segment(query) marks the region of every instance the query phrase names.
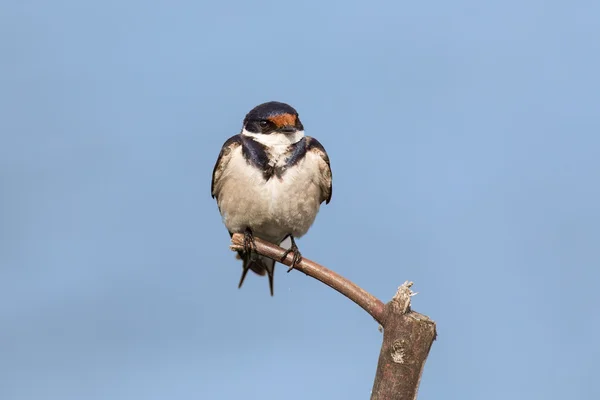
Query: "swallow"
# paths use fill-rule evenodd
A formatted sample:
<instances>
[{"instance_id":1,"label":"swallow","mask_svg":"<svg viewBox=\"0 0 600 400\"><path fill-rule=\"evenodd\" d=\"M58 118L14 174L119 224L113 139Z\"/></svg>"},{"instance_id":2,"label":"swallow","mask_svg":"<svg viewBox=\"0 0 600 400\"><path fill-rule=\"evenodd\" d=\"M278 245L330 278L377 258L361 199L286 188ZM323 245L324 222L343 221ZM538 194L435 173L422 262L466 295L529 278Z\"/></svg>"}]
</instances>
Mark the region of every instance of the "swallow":
<instances>
[{"instance_id":1,"label":"swallow","mask_svg":"<svg viewBox=\"0 0 600 400\"><path fill-rule=\"evenodd\" d=\"M238 258L242 259L242 274L237 288L241 288L249 269L261 276L268 275L271 296L273 296L273 282L275 261L255 253L254 237L258 237L287 249L282 261L292 251L293 261L288 273L303 259L294 239L305 235L313 223L322 203L329 203L332 195L332 175L329 158L324 148L318 140L304 134L304 128L296 110L288 104L273 101L258 105L245 115L241 132L225 141L214 167L212 177L211 194L216 200L223 221L231 236L235 233L244 233L244 250L238 252Z\"/></svg>"}]
</instances>

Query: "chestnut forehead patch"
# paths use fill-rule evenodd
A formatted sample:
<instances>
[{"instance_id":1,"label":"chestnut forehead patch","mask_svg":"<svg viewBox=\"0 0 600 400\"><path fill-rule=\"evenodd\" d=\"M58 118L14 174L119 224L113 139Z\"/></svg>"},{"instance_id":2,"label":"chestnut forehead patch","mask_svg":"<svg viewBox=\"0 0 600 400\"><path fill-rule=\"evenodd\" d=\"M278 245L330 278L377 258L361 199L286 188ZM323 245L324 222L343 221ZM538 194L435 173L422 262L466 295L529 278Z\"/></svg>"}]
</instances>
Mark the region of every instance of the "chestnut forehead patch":
<instances>
[{"instance_id":1,"label":"chestnut forehead patch","mask_svg":"<svg viewBox=\"0 0 600 400\"><path fill-rule=\"evenodd\" d=\"M269 120L274 123L277 128L279 128L288 125L293 127L296 123L296 119L297 119L296 115L291 114L287 113L282 113L284 114L280 114L268 117Z\"/></svg>"}]
</instances>

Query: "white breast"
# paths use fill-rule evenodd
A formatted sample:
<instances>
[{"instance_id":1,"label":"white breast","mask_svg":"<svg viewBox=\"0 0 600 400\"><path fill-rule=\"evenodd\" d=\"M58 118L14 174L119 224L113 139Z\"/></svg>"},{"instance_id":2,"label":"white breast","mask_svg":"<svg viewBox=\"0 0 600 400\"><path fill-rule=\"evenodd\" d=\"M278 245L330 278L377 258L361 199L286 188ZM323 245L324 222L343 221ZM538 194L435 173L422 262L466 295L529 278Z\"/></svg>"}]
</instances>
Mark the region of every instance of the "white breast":
<instances>
[{"instance_id":1,"label":"white breast","mask_svg":"<svg viewBox=\"0 0 600 400\"><path fill-rule=\"evenodd\" d=\"M310 152L294 166L287 169L281 178L274 176L268 180L264 179L262 171L248 164L244 158L240 147L233 150L231 160L221 179L218 198L218 202L225 225L232 232L243 232L248 226L258 236L273 242L281 241L286 235L291 234L295 237L300 237L306 233L312 224L319 210L321 191L319 184L319 157ZM271 159L282 166L284 161L283 153L287 147L271 146Z\"/></svg>"}]
</instances>

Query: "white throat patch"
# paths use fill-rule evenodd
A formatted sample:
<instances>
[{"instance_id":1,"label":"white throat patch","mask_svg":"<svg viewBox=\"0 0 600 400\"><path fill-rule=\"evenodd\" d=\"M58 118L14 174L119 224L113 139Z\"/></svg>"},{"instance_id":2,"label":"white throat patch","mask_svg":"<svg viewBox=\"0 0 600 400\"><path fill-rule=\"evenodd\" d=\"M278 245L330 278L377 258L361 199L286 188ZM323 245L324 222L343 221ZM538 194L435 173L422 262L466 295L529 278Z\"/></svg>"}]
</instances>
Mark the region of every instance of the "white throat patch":
<instances>
[{"instance_id":1,"label":"white throat patch","mask_svg":"<svg viewBox=\"0 0 600 400\"><path fill-rule=\"evenodd\" d=\"M243 129L241 134L248 137L251 137L258 142L268 147L279 146L288 146L296 143L300 141L304 136L304 131L298 131L292 134L288 134L278 133L267 134L253 133Z\"/></svg>"}]
</instances>

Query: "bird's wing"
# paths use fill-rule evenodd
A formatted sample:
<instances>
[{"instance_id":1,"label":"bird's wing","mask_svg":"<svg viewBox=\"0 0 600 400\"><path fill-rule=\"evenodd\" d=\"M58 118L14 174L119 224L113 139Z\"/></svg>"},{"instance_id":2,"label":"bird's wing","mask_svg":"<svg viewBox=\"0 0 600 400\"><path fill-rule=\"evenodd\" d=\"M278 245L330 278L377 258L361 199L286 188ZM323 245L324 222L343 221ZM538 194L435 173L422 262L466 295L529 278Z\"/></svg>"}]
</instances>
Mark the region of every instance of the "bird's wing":
<instances>
[{"instance_id":1,"label":"bird's wing","mask_svg":"<svg viewBox=\"0 0 600 400\"><path fill-rule=\"evenodd\" d=\"M212 176L211 191L211 195L213 198L218 197L219 186L219 182L231 158L232 151L238 147L242 144L242 140L239 134L230 138L224 143L214 167Z\"/></svg>"},{"instance_id":2,"label":"bird's wing","mask_svg":"<svg viewBox=\"0 0 600 400\"><path fill-rule=\"evenodd\" d=\"M321 202L325 201L327 205L330 202L332 194L332 175L329 158L324 148L318 140L312 137L307 137L308 142L307 145L307 151L318 156L320 159L319 168L320 166L320 184L322 196L321 197Z\"/></svg>"}]
</instances>

